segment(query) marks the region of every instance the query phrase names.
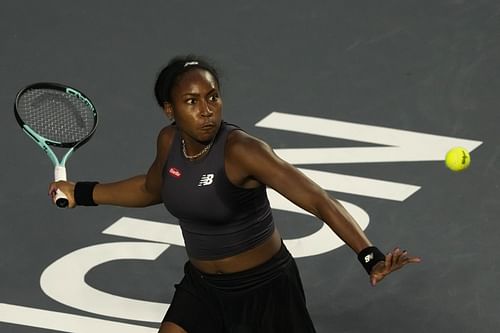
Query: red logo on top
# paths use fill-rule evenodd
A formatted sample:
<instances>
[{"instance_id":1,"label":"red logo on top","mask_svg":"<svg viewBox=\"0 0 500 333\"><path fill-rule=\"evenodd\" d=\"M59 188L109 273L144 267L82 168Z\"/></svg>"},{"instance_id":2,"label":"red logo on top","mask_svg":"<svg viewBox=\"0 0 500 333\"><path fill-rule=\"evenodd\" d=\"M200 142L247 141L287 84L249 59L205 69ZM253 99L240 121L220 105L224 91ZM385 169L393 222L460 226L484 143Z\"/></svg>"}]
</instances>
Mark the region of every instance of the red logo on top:
<instances>
[{"instance_id":1,"label":"red logo on top","mask_svg":"<svg viewBox=\"0 0 500 333\"><path fill-rule=\"evenodd\" d=\"M175 178L179 178L183 175L182 174L177 168L171 167L170 169L169 167L168 173Z\"/></svg>"}]
</instances>

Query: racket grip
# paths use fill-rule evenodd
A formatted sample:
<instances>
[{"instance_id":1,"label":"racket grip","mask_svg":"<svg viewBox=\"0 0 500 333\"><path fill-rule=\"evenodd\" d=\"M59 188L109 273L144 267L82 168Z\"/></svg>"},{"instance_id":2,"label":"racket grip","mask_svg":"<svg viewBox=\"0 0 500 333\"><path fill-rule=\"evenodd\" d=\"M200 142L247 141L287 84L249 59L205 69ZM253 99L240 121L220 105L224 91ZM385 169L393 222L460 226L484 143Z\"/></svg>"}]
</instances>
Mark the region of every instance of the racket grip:
<instances>
[{"instance_id":1,"label":"racket grip","mask_svg":"<svg viewBox=\"0 0 500 333\"><path fill-rule=\"evenodd\" d=\"M63 192L58 189L56 192L55 199L56 205L61 208L66 208L69 204L68 200L66 196ZM55 181L66 181L67 179L66 168L62 166L56 166L54 172L54 177Z\"/></svg>"}]
</instances>

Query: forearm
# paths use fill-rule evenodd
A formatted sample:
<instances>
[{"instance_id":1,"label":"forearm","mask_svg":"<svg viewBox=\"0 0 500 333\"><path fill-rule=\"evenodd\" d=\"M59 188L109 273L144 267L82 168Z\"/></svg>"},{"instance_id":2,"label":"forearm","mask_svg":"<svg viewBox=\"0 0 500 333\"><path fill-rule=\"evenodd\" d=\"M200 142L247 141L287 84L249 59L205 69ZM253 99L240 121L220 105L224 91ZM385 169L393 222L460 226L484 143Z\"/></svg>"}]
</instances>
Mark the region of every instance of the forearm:
<instances>
[{"instance_id":1,"label":"forearm","mask_svg":"<svg viewBox=\"0 0 500 333\"><path fill-rule=\"evenodd\" d=\"M146 188L146 175L139 175L119 182L98 184L94 187L93 196L94 202L99 205L113 205L125 207L144 207L160 203L161 199L158 191Z\"/></svg>"},{"instance_id":2,"label":"forearm","mask_svg":"<svg viewBox=\"0 0 500 333\"><path fill-rule=\"evenodd\" d=\"M328 197L325 201L318 205L318 217L324 221L345 243L357 253L366 248L372 245L368 238L355 220L343 206L338 201L333 198Z\"/></svg>"}]
</instances>

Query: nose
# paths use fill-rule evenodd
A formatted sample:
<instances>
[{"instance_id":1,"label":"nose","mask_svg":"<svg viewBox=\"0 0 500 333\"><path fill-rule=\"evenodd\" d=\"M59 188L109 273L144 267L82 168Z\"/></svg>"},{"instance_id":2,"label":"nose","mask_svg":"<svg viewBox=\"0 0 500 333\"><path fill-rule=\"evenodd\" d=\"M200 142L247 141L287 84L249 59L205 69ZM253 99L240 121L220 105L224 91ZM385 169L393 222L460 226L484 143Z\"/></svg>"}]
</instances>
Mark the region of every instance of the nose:
<instances>
[{"instance_id":1,"label":"nose","mask_svg":"<svg viewBox=\"0 0 500 333\"><path fill-rule=\"evenodd\" d=\"M210 104L211 103L205 102L203 106L202 107L201 112L202 116L208 117L212 116L212 115L214 112Z\"/></svg>"}]
</instances>

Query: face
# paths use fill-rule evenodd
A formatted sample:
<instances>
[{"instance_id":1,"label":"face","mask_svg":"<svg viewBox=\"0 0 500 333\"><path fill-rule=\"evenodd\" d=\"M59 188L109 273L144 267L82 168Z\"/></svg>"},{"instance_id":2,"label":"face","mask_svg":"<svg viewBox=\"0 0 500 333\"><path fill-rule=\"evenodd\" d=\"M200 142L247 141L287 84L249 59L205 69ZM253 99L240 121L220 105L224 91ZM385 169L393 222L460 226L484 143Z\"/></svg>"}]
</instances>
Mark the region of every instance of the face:
<instances>
[{"instance_id":1,"label":"face","mask_svg":"<svg viewBox=\"0 0 500 333\"><path fill-rule=\"evenodd\" d=\"M177 126L180 130L185 141L191 144L201 143L205 144L214 138L219 128L222 117L222 101L219 95L219 88L215 79L209 71L198 68L183 73L179 81L173 88L171 92L171 102L166 103L164 110L169 118L174 118Z\"/></svg>"}]
</instances>

